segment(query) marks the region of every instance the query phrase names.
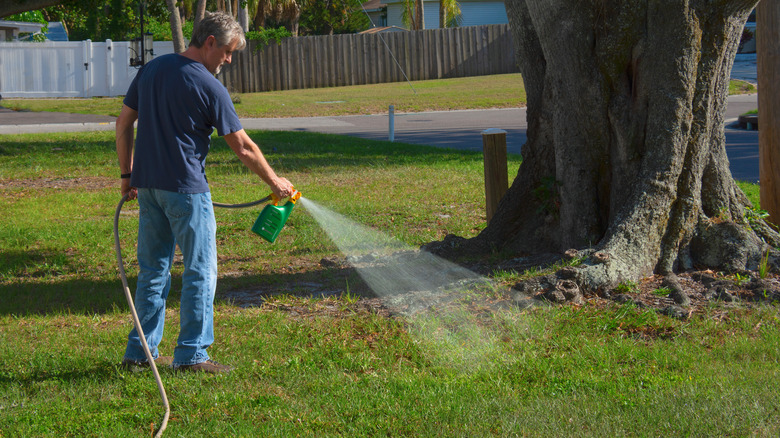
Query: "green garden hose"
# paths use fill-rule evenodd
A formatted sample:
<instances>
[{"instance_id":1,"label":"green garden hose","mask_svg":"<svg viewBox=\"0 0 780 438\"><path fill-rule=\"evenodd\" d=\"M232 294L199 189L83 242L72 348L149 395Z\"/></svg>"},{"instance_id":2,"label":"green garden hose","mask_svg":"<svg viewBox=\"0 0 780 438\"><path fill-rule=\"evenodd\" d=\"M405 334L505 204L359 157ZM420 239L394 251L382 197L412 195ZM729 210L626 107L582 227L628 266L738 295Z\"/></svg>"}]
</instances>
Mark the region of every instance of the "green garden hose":
<instances>
[{"instance_id":1,"label":"green garden hose","mask_svg":"<svg viewBox=\"0 0 780 438\"><path fill-rule=\"evenodd\" d=\"M130 308L134 326L138 333L142 346L155 378L165 411L162 422L155 435L157 438L161 437L167 425L170 414L170 407L166 393L159 373L147 343L135 308L134 303L128 284L122 258L118 227L120 212L123 205L126 201L129 195L125 194L122 198L117 206L114 218L114 232L115 248L119 272L122 282L126 299ZM271 195L262 199L248 203L238 204L225 204L213 202L214 207L226 208L244 208L260 204L271 200Z\"/></svg>"}]
</instances>

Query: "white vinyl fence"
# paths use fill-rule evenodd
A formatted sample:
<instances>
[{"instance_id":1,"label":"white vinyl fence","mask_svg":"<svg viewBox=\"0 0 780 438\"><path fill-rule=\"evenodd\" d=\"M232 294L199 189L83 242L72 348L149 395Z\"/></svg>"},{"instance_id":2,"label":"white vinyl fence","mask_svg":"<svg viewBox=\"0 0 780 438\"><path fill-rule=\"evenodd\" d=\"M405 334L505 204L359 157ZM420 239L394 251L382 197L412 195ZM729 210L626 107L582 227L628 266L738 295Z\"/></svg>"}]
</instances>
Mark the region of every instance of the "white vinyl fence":
<instances>
[{"instance_id":1,"label":"white vinyl fence","mask_svg":"<svg viewBox=\"0 0 780 438\"><path fill-rule=\"evenodd\" d=\"M130 83L137 72L137 68L130 66L130 59L134 54L130 42L114 42L110 40L103 42L94 42L88 40L73 42L15 43L4 42L0 44L0 95L5 98L17 97L25 98L76 97L117 96L124 95ZM153 46L155 56L174 52L172 42L156 41Z\"/></svg>"}]
</instances>

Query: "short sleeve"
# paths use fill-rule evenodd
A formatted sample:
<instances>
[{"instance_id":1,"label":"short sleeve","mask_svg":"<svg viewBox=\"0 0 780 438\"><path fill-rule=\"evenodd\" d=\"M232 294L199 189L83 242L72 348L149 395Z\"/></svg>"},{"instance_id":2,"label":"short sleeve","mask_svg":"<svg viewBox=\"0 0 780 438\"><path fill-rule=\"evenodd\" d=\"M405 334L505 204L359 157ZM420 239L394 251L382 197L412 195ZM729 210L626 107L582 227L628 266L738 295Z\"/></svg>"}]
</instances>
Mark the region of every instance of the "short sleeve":
<instances>
[{"instance_id":1,"label":"short sleeve","mask_svg":"<svg viewBox=\"0 0 780 438\"><path fill-rule=\"evenodd\" d=\"M230 96L226 88L220 82L216 92L215 104L213 107L213 125L219 136L224 136L239 131L243 129Z\"/></svg>"},{"instance_id":2,"label":"short sleeve","mask_svg":"<svg viewBox=\"0 0 780 438\"><path fill-rule=\"evenodd\" d=\"M123 101L124 105L125 105L136 111L139 109L138 102L138 81L143 69L142 69L137 72L135 77L132 81L128 89Z\"/></svg>"}]
</instances>

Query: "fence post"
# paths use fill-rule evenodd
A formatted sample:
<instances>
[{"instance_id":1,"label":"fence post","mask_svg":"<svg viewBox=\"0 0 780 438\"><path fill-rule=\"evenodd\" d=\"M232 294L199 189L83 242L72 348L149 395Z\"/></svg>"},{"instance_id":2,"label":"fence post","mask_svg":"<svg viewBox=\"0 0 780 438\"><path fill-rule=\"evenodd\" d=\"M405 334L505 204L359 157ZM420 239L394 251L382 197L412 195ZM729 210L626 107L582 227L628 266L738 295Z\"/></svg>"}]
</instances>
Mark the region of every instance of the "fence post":
<instances>
[{"instance_id":1,"label":"fence post","mask_svg":"<svg viewBox=\"0 0 780 438\"><path fill-rule=\"evenodd\" d=\"M82 68L83 85L82 94L80 97L85 97L87 98L92 97L92 72L89 70L92 56L92 41L89 39L82 41L82 60L83 66L77 66L77 68Z\"/></svg>"},{"instance_id":2,"label":"fence post","mask_svg":"<svg viewBox=\"0 0 780 438\"><path fill-rule=\"evenodd\" d=\"M105 78L106 92L105 96L111 96L113 95L115 71L114 73L114 51L113 42L110 38L106 40L105 55Z\"/></svg>"},{"instance_id":3,"label":"fence post","mask_svg":"<svg viewBox=\"0 0 780 438\"><path fill-rule=\"evenodd\" d=\"M492 128L482 131L486 203L486 221L489 223L496 211L500 200L508 189L507 156L506 135L506 131L499 129Z\"/></svg>"}]
</instances>

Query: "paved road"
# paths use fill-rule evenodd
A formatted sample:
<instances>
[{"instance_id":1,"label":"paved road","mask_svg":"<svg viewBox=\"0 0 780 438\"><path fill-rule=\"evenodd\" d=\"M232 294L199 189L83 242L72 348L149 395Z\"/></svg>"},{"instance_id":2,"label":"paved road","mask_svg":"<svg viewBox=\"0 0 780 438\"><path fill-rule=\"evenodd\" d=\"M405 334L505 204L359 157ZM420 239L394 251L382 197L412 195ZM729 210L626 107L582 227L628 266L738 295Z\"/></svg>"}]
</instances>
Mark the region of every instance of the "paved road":
<instances>
[{"instance_id":1,"label":"paved road","mask_svg":"<svg viewBox=\"0 0 780 438\"><path fill-rule=\"evenodd\" d=\"M482 131L489 128L499 128L507 131L507 144L508 152L517 154L526 140L526 119L525 108L472 111L456 111L395 114L395 141L477 151L482 149ZM242 119L243 126L248 129L303 131L347 135L370 139L388 140L388 115L361 116L263 119ZM725 130L727 149L733 176L737 179L754 182L758 181L758 131L747 131L734 127L738 115L757 107L757 95L731 96L727 110L727 121ZM55 113L23 113L4 111L0 113L0 134L39 132L70 132L114 129L114 119L106 116L91 116Z\"/></svg>"},{"instance_id":2,"label":"paved road","mask_svg":"<svg viewBox=\"0 0 780 438\"><path fill-rule=\"evenodd\" d=\"M499 128L507 131L507 152L519 154L522 146L526 141L527 126L525 108L492 110L433 112L406 114L396 114L395 119L395 141L477 151L482 151L482 131L489 128ZM349 135L368 139L387 140L389 133L389 117L384 115L291 119L243 119L244 127L248 129L283 130L292 130ZM758 132L740 129L735 125L739 115L757 108L757 95L731 96L726 113L726 125L725 130L727 149L733 175L736 179L754 182L758 181Z\"/></svg>"}]
</instances>

